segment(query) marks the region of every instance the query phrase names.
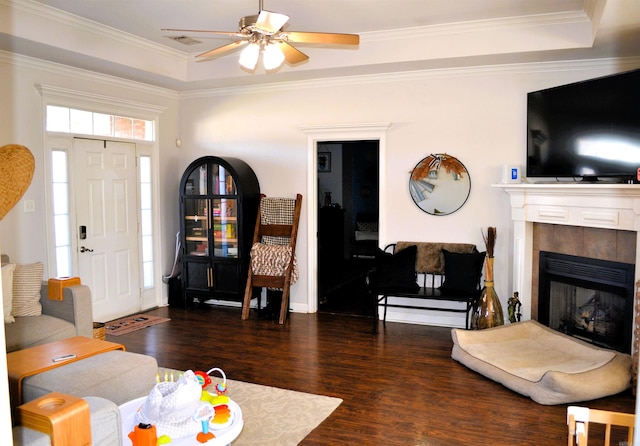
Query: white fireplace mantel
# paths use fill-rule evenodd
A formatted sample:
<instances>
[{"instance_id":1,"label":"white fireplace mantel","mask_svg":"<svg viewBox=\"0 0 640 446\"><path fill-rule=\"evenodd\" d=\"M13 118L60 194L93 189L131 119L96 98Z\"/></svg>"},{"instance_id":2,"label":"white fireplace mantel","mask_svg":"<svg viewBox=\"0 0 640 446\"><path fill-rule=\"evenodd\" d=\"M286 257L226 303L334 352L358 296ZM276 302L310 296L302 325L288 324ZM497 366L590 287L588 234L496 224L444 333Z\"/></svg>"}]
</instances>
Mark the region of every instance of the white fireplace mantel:
<instances>
[{"instance_id":1,"label":"white fireplace mantel","mask_svg":"<svg viewBox=\"0 0 640 446\"><path fill-rule=\"evenodd\" d=\"M521 290L523 320L531 319L531 298L527 297L532 289L533 223L541 223L635 231L640 231L640 185L630 184L604 184L558 183L548 184L515 183L511 184L497 184L492 186L504 190L510 195L511 212L513 224L513 290ZM640 235L636 240L636 265L640 265ZM635 280L640 279L636 267Z\"/></svg>"}]
</instances>

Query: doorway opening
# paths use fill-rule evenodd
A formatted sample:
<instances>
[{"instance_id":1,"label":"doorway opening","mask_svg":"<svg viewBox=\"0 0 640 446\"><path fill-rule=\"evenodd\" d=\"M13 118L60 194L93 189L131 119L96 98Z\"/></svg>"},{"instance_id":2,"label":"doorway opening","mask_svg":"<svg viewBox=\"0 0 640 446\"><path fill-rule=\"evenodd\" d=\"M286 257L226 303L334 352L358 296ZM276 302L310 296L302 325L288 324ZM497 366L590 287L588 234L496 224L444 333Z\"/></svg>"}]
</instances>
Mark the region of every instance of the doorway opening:
<instances>
[{"instance_id":1,"label":"doorway opening","mask_svg":"<svg viewBox=\"0 0 640 446\"><path fill-rule=\"evenodd\" d=\"M318 205L317 223L318 231L318 311L322 312L350 314L360 316L370 316L373 311L367 297L366 280L367 271L373 266L378 245L379 207L379 168L380 144L378 140L357 140L353 141L318 141L317 146L318 164L316 201Z\"/></svg>"}]
</instances>

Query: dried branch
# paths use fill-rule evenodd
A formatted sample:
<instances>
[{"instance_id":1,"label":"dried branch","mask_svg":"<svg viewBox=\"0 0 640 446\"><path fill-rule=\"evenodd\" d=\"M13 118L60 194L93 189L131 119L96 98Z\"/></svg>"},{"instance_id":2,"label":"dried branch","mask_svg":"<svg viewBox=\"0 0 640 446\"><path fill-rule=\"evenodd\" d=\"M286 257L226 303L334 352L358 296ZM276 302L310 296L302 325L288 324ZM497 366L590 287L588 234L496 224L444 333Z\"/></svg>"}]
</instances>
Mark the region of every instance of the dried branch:
<instances>
[{"instance_id":1,"label":"dried branch","mask_svg":"<svg viewBox=\"0 0 640 446\"><path fill-rule=\"evenodd\" d=\"M488 227L487 234L483 233L483 238L485 243L486 249L486 254L488 258L494 258L494 249L497 236L497 232L495 227Z\"/></svg>"}]
</instances>

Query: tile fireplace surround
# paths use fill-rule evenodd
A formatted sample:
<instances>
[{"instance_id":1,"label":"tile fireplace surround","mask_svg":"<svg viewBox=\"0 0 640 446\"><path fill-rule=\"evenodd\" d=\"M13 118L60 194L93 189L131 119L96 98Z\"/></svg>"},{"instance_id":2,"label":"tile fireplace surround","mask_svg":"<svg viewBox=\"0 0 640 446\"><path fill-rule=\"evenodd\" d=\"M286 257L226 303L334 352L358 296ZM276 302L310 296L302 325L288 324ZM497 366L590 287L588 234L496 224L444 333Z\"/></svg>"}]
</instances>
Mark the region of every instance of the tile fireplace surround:
<instances>
[{"instance_id":1,"label":"tile fireplace surround","mask_svg":"<svg viewBox=\"0 0 640 446\"><path fill-rule=\"evenodd\" d=\"M640 228L640 185L628 184L579 184L575 183L523 184L498 184L493 187L501 188L509 194L513 224L513 289L520 291L523 320L537 319L538 270L538 257L539 249L640 265L640 237L636 236ZM640 280L640 271L636 268L635 281ZM545 248L545 243L555 249Z\"/></svg>"}]
</instances>

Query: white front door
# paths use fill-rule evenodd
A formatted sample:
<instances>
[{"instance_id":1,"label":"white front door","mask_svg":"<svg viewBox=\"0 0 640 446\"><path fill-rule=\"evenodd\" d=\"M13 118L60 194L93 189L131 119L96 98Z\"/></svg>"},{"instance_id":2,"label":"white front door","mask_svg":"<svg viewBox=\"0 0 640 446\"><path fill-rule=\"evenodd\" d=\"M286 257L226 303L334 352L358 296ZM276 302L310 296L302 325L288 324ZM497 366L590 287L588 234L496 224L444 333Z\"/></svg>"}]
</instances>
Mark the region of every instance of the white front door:
<instances>
[{"instance_id":1,"label":"white front door","mask_svg":"<svg viewBox=\"0 0 640 446\"><path fill-rule=\"evenodd\" d=\"M74 139L75 169L76 231L79 275L83 284L90 286L93 299L93 321L104 322L140 311L141 307L139 268L136 150L135 144L119 142L83 139Z\"/></svg>"}]
</instances>

